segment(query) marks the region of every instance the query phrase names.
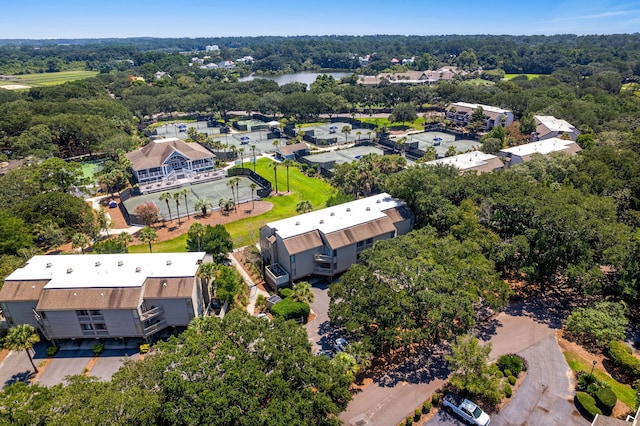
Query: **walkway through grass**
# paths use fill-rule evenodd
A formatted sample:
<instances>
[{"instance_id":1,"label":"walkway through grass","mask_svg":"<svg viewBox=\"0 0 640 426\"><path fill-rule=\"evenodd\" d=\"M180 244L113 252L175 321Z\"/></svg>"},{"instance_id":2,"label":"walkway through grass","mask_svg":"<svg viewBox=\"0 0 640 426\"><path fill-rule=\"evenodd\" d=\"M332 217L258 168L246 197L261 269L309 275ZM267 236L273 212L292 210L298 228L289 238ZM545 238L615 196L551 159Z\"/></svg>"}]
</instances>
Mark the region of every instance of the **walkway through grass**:
<instances>
[{"instance_id":1,"label":"walkway through grass","mask_svg":"<svg viewBox=\"0 0 640 426\"><path fill-rule=\"evenodd\" d=\"M259 239L259 228L269 222L297 215L296 208L298 203L303 200L309 200L313 206L314 210L324 208L327 200L331 193L332 187L325 181L319 178L313 178L305 175L296 167L289 167L289 183L290 193L286 193L287 189L287 171L281 163L277 170L278 190L281 195L276 195L264 200L274 203L273 208L265 214L244 219L224 225L232 237L235 248L256 243ZM153 252L186 252L186 233L171 240L160 242L153 245ZM270 181L275 192L275 176L271 160L267 158L260 158L256 164L256 172ZM148 244L129 246L130 253L148 252ZM246 162L245 167L253 166Z\"/></svg>"}]
</instances>

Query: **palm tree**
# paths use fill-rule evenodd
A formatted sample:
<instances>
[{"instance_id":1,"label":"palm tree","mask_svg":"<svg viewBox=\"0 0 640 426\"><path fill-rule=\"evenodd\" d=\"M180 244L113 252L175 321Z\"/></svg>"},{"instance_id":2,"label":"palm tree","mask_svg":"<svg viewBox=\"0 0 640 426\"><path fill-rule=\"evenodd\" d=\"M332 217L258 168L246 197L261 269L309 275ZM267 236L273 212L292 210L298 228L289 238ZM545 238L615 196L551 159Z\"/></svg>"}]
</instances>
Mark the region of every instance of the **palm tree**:
<instances>
[{"instance_id":1,"label":"palm tree","mask_svg":"<svg viewBox=\"0 0 640 426\"><path fill-rule=\"evenodd\" d=\"M76 233L71 237L72 248L76 248L77 247L81 248L81 253L84 254L84 248L86 248L89 244L89 237L86 235L82 233Z\"/></svg>"},{"instance_id":2,"label":"palm tree","mask_svg":"<svg viewBox=\"0 0 640 426\"><path fill-rule=\"evenodd\" d=\"M368 141L371 142L371 137L372 131L367 131Z\"/></svg>"},{"instance_id":3,"label":"palm tree","mask_svg":"<svg viewBox=\"0 0 640 426\"><path fill-rule=\"evenodd\" d=\"M236 205L240 203L239 196L239 184L241 181L242 180L238 177L234 177L232 180L235 186L236 190L235 189L236 195ZM236 210L237 212L237 209Z\"/></svg>"},{"instance_id":4,"label":"palm tree","mask_svg":"<svg viewBox=\"0 0 640 426\"><path fill-rule=\"evenodd\" d=\"M245 151L245 149L243 148L239 148L238 151L239 155L240 153L241 163L241 169L243 169L244 168L243 163L243 155Z\"/></svg>"},{"instance_id":5,"label":"palm tree","mask_svg":"<svg viewBox=\"0 0 640 426\"><path fill-rule=\"evenodd\" d=\"M128 244L129 244L133 241L133 237L127 232L121 232L118 237L118 241L122 244L125 253L128 253Z\"/></svg>"},{"instance_id":6,"label":"palm tree","mask_svg":"<svg viewBox=\"0 0 640 426\"><path fill-rule=\"evenodd\" d=\"M279 145L280 145L280 141L277 139L275 139L272 143L273 147L274 146L276 150L276 152Z\"/></svg>"},{"instance_id":7,"label":"palm tree","mask_svg":"<svg viewBox=\"0 0 640 426\"><path fill-rule=\"evenodd\" d=\"M208 262L200 265L198 272L198 277L206 280L207 286L211 289L212 297L215 297L215 291L216 289L213 284L215 281L214 279L216 275L217 269L216 263Z\"/></svg>"},{"instance_id":8,"label":"palm tree","mask_svg":"<svg viewBox=\"0 0 640 426\"><path fill-rule=\"evenodd\" d=\"M221 198L219 201L219 206L222 210L228 214L229 211L233 208L234 208L234 204L235 204L232 199L226 198Z\"/></svg>"},{"instance_id":9,"label":"palm tree","mask_svg":"<svg viewBox=\"0 0 640 426\"><path fill-rule=\"evenodd\" d=\"M309 304L313 302L315 296L312 290L311 284L305 281L303 281L293 286L293 290L292 299L297 302L307 303Z\"/></svg>"},{"instance_id":10,"label":"palm tree","mask_svg":"<svg viewBox=\"0 0 640 426\"><path fill-rule=\"evenodd\" d=\"M207 211L213 207L211 202L207 199L203 199L201 198L196 201L194 208L201 211L203 216L207 216Z\"/></svg>"},{"instance_id":11,"label":"palm tree","mask_svg":"<svg viewBox=\"0 0 640 426\"><path fill-rule=\"evenodd\" d=\"M285 160L284 160L282 164L286 167L286 176L287 188L287 192L291 191L290 190L289 181L289 167L293 165L293 160L287 159Z\"/></svg>"},{"instance_id":12,"label":"palm tree","mask_svg":"<svg viewBox=\"0 0 640 426\"><path fill-rule=\"evenodd\" d=\"M234 206L234 210L237 211L237 208L235 208L236 203L235 186L235 178L233 178L228 180L226 185L231 188L232 194L232 198Z\"/></svg>"},{"instance_id":13,"label":"palm tree","mask_svg":"<svg viewBox=\"0 0 640 426\"><path fill-rule=\"evenodd\" d=\"M185 208L187 212L188 220L190 219L187 196L189 195L190 191L189 189L185 188L184 189L180 191L180 192L184 198L185 202Z\"/></svg>"},{"instance_id":14,"label":"palm tree","mask_svg":"<svg viewBox=\"0 0 640 426\"><path fill-rule=\"evenodd\" d=\"M297 204L296 211L299 213L305 213L309 212L313 210L313 206L309 200L302 200Z\"/></svg>"},{"instance_id":15,"label":"palm tree","mask_svg":"<svg viewBox=\"0 0 640 426\"><path fill-rule=\"evenodd\" d=\"M255 155L256 145L251 145L251 149L253 158L253 170L255 174L256 168L256 160Z\"/></svg>"},{"instance_id":16,"label":"palm tree","mask_svg":"<svg viewBox=\"0 0 640 426\"><path fill-rule=\"evenodd\" d=\"M7 349L16 351L25 350L33 367L35 373L39 372L33 361L30 351L33 347L34 344L39 342L40 338L33 326L28 324L23 324L9 329L7 336L5 338L4 345Z\"/></svg>"},{"instance_id":17,"label":"palm tree","mask_svg":"<svg viewBox=\"0 0 640 426\"><path fill-rule=\"evenodd\" d=\"M278 192L278 186L277 173L277 169L280 163L276 161L275 160L272 164L272 165L274 172L275 189L276 195Z\"/></svg>"},{"instance_id":18,"label":"palm tree","mask_svg":"<svg viewBox=\"0 0 640 426\"><path fill-rule=\"evenodd\" d=\"M357 131L356 133L358 137L358 142L359 144L360 140L362 133L361 131Z\"/></svg>"},{"instance_id":19,"label":"palm tree","mask_svg":"<svg viewBox=\"0 0 640 426\"><path fill-rule=\"evenodd\" d=\"M180 226L181 222L179 212L180 199L182 195L181 191L175 193L174 194L173 192L172 197L175 202L176 206L176 214L178 219L178 223Z\"/></svg>"},{"instance_id":20,"label":"palm tree","mask_svg":"<svg viewBox=\"0 0 640 426\"><path fill-rule=\"evenodd\" d=\"M169 201L173 198L171 193L167 192L163 192L159 197L160 201L165 201L169 212L170 222L172 222L172 219L170 206Z\"/></svg>"},{"instance_id":21,"label":"palm tree","mask_svg":"<svg viewBox=\"0 0 640 426\"><path fill-rule=\"evenodd\" d=\"M149 245L149 250L151 254L152 252L152 242L153 242L157 241L158 237L156 232L154 228L148 227L144 227L139 233L138 238L143 242L147 242Z\"/></svg>"},{"instance_id":22,"label":"palm tree","mask_svg":"<svg viewBox=\"0 0 640 426\"><path fill-rule=\"evenodd\" d=\"M257 188L257 184L252 182L249 186L251 190L252 194L251 199L252 197L252 209L254 209L255 203L254 195L255 191Z\"/></svg>"},{"instance_id":23,"label":"palm tree","mask_svg":"<svg viewBox=\"0 0 640 426\"><path fill-rule=\"evenodd\" d=\"M202 251L201 250L201 239L205 232L205 226L198 222L194 222L189 228L189 234L191 234L196 235L198 252Z\"/></svg>"},{"instance_id":24,"label":"palm tree","mask_svg":"<svg viewBox=\"0 0 640 426\"><path fill-rule=\"evenodd\" d=\"M97 212L97 222L101 230L104 229L106 232L107 238L109 235L109 229L111 225L111 222L109 217L105 209L101 206Z\"/></svg>"},{"instance_id":25,"label":"palm tree","mask_svg":"<svg viewBox=\"0 0 640 426\"><path fill-rule=\"evenodd\" d=\"M346 144L348 140L348 136L351 132L351 127L347 125L346 125L342 127L341 132L345 134L345 142Z\"/></svg>"}]
</instances>

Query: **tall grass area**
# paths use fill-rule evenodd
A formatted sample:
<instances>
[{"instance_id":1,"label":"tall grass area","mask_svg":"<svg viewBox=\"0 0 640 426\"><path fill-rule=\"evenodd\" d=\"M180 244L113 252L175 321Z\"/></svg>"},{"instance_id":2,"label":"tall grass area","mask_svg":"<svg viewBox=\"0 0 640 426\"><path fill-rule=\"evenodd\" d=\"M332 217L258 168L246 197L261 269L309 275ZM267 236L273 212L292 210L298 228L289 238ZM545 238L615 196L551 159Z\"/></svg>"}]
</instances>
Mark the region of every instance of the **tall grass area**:
<instances>
[{"instance_id":1,"label":"tall grass area","mask_svg":"<svg viewBox=\"0 0 640 426\"><path fill-rule=\"evenodd\" d=\"M425 121L423 117L419 116L415 121L402 123L400 122L390 122L388 118L364 118L358 119L364 123L373 124L379 127L400 127L404 126L418 130L423 130Z\"/></svg>"},{"instance_id":2,"label":"tall grass area","mask_svg":"<svg viewBox=\"0 0 640 426\"><path fill-rule=\"evenodd\" d=\"M622 402L632 409L636 407L635 391L629 386L619 382L600 370L594 369L593 374L599 380L608 384L621 402ZM592 364L574 352L566 351L563 353L566 360L571 369L576 372L583 371L589 373L592 368Z\"/></svg>"},{"instance_id":3,"label":"tall grass area","mask_svg":"<svg viewBox=\"0 0 640 426\"><path fill-rule=\"evenodd\" d=\"M504 77L505 79L509 80L522 75L526 76L529 80L530 80L546 74L520 74L514 73L512 74L505 74Z\"/></svg>"},{"instance_id":4,"label":"tall grass area","mask_svg":"<svg viewBox=\"0 0 640 426\"><path fill-rule=\"evenodd\" d=\"M332 190L331 185L320 178L308 177L301 172L298 167L289 167L289 181L290 193L286 193L287 189L287 172L285 166L281 165L277 168L278 191L282 195L275 195L264 200L273 203L273 207L270 211L258 216L246 218L224 225L233 240L234 247L239 247L256 243L259 239L259 230L265 223L297 215L296 208L298 203L303 200L309 200L313 206L314 210L324 208ZM171 240L153 244L153 252L186 252L186 233ZM275 192L275 176L271 160L267 158L261 158L256 163L256 172L271 182ZM129 247L129 253L143 253L148 252L148 243Z\"/></svg>"}]
</instances>

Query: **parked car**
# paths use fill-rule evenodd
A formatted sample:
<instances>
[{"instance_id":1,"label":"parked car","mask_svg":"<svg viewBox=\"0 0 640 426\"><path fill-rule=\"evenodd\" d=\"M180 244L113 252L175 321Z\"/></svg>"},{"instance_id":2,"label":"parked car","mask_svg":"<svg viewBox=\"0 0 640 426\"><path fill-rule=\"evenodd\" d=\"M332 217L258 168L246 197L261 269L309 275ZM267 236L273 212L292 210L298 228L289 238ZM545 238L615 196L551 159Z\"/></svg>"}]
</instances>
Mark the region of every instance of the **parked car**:
<instances>
[{"instance_id":1,"label":"parked car","mask_svg":"<svg viewBox=\"0 0 640 426\"><path fill-rule=\"evenodd\" d=\"M445 410L456 414L466 423L478 426L486 426L490 424L490 417L478 405L467 399L465 399L456 394L448 393L443 399L442 404Z\"/></svg>"},{"instance_id":2,"label":"parked car","mask_svg":"<svg viewBox=\"0 0 640 426\"><path fill-rule=\"evenodd\" d=\"M336 339L334 346L336 353L345 351L348 344L347 340L343 338L340 338Z\"/></svg>"},{"instance_id":3,"label":"parked car","mask_svg":"<svg viewBox=\"0 0 640 426\"><path fill-rule=\"evenodd\" d=\"M318 356L324 356L330 359L333 358L333 354L331 351L325 350L319 350L317 353Z\"/></svg>"}]
</instances>

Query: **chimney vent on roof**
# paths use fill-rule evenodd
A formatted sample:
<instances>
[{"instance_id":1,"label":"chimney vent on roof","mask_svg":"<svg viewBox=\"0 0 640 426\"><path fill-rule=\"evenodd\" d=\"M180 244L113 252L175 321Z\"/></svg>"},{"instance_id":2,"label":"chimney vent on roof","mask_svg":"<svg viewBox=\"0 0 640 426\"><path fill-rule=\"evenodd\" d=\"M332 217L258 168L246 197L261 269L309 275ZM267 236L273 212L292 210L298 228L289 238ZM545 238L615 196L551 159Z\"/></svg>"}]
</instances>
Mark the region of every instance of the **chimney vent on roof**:
<instances>
[{"instance_id":1,"label":"chimney vent on roof","mask_svg":"<svg viewBox=\"0 0 640 426\"><path fill-rule=\"evenodd\" d=\"M172 265L172 260L167 260L166 263L167 266Z\"/></svg>"},{"instance_id":2,"label":"chimney vent on roof","mask_svg":"<svg viewBox=\"0 0 640 426\"><path fill-rule=\"evenodd\" d=\"M67 274L71 274L73 271L73 269L71 268L67 268Z\"/></svg>"},{"instance_id":3,"label":"chimney vent on roof","mask_svg":"<svg viewBox=\"0 0 640 426\"><path fill-rule=\"evenodd\" d=\"M100 261L96 261L95 263L95 267L99 267L101 264L101 262Z\"/></svg>"},{"instance_id":4,"label":"chimney vent on roof","mask_svg":"<svg viewBox=\"0 0 640 426\"><path fill-rule=\"evenodd\" d=\"M320 219L319 223L320 221L320 224L322 224L324 223L324 219Z\"/></svg>"},{"instance_id":5,"label":"chimney vent on roof","mask_svg":"<svg viewBox=\"0 0 640 426\"><path fill-rule=\"evenodd\" d=\"M381 201L382 200L378 199L377 198L376 203L380 204L378 203L381 203Z\"/></svg>"},{"instance_id":6,"label":"chimney vent on roof","mask_svg":"<svg viewBox=\"0 0 640 426\"><path fill-rule=\"evenodd\" d=\"M300 225L300 221L296 221L295 224L296 226Z\"/></svg>"},{"instance_id":7,"label":"chimney vent on roof","mask_svg":"<svg viewBox=\"0 0 640 426\"><path fill-rule=\"evenodd\" d=\"M139 266L135 268L135 272L139 273L141 270L141 266L140 268Z\"/></svg>"},{"instance_id":8,"label":"chimney vent on roof","mask_svg":"<svg viewBox=\"0 0 640 426\"><path fill-rule=\"evenodd\" d=\"M123 266L123 261L118 261L117 265L118 263L118 266Z\"/></svg>"},{"instance_id":9,"label":"chimney vent on roof","mask_svg":"<svg viewBox=\"0 0 640 426\"><path fill-rule=\"evenodd\" d=\"M163 287L166 287L167 286L167 282L168 281L164 280L161 282Z\"/></svg>"},{"instance_id":10,"label":"chimney vent on roof","mask_svg":"<svg viewBox=\"0 0 640 426\"><path fill-rule=\"evenodd\" d=\"M52 263L50 262L49 261L46 265L47 268L51 268L52 267Z\"/></svg>"},{"instance_id":11,"label":"chimney vent on roof","mask_svg":"<svg viewBox=\"0 0 640 426\"><path fill-rule=\"evenodd\" d=\"M335 216L335 212L331 212L330 215L331 216Z\"/></svg>"},{"instance_id":12,"label":"chimney vent on roof","mask_svg":"<svg viewBox=\"0 0 640 426\"><path fill-rule=\"evenodd\" d=\"M366 209L366 211L370 211L371 210L370 206L367 206Z\"/></svg>"},{"instance_id":13,"label":"chimney vent on roof","mask_svg":"<svg viewBox=\"0 0 640 426\"><path fill-rule=\"evenodd\" d=\"M347 212L350 212L351 210L350 206L349 208L348 206L346 209Z\"/></svg>"}]
</instances>

